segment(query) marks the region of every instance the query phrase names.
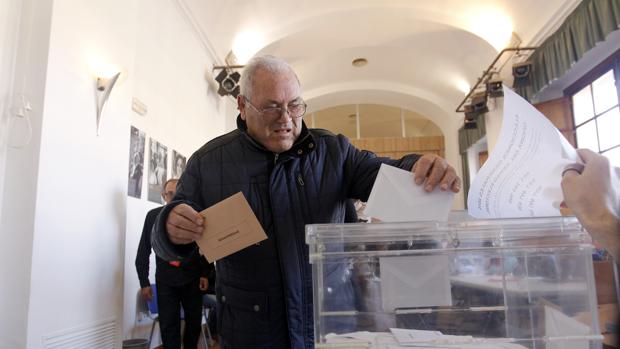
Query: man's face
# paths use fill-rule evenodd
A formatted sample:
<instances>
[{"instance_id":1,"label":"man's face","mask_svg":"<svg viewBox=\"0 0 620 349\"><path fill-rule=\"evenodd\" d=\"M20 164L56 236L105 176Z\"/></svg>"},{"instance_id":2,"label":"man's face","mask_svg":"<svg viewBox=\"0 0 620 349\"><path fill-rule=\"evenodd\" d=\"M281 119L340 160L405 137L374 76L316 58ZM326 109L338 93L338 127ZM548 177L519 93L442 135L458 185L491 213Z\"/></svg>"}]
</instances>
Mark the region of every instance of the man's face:
<instances>
[{"instance_id":1,"label":"man's face","mask_svg":"<svg viewBox=\"0 0 620 349\"><path fill-rule=\"evenodd\" d=\"M176 192L177 182L178 181L169 181L164 189L164 193L162 195L166 204L170 203L172 200Z\"/></svg>"},{"instance_id":2,"label":"man's face","mask_svg":"<svg viewBox=\"0 0 620 349\"><path fill-rule=\"evenodd\" d=\"M242 119L246 122L249 135L255 140L274 153L280 153L290 149L301 132L302 126L302 117L292 119L285 111L275 118L270 118L248 105L243 96L239 95L237 100ZM282 107L303 102L300 95L301 91L298 80L292 70L285 73L272 73L259 68L255 73L252 91L253 96L248 96L251 104L259 110L270 107Z\"/></svg>"}]
</instances>

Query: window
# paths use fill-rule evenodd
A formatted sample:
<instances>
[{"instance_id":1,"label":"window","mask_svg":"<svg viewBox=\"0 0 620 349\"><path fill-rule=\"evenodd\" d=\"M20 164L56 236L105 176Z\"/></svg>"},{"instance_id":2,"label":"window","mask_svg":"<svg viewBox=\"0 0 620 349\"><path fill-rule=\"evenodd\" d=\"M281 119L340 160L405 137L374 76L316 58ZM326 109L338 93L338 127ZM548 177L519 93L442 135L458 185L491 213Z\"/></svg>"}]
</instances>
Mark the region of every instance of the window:
<instances>
[{"instance_id":1,"label":"window","mask_svg":"<svg viewBox=\"0 0 620 349\"><path fill-rule=\"evenodd\" d=\"M620 58L613 57L614 59L603 66L588 74L582 79L578 91L570 93L572 104L576 138L578 147L590 149L608 157L614 166L620 166L620 110L619 106L620 84Z\"/></svg>"}]
</instances>

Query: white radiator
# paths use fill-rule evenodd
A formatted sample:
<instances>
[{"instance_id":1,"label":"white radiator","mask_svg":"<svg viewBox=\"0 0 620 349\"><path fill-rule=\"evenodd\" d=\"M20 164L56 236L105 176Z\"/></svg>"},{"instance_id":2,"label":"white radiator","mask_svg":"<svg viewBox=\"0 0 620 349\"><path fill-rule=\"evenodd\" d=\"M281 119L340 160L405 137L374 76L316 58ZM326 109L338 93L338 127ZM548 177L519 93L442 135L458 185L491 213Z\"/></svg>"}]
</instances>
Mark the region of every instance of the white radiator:
<instances>
[{"instance_id":1,"label":"white radiator","mask_svg":"<svg viewBox=\"0 0 620 349\"><path fill-rule=\"evenodd\" d=\"M107 320L84 326L79 326L52 334L43 336L43 349L113 349L115 345L116 327L116 319L112 318Z\"/></svg>"}]
</instances>

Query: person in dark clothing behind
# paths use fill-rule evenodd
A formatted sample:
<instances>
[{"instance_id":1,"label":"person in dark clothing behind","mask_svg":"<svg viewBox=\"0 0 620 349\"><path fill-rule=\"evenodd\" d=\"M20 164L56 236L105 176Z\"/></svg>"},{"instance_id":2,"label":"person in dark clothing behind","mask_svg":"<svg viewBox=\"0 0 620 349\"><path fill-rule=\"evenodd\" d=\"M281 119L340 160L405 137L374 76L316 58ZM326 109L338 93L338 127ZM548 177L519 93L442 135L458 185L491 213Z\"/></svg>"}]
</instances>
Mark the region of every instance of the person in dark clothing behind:
<instances>
[{"instance_id":1,"label":"person in dark clothing behind","mask_svg":"<svg viewBox=\"0 0 620 349\"><path fill-rule=\"evenodd\" d=\"M305 225L316 223L343 223L347 198L367 200L381 164L386 164L413 172L412 180L429 192L437 188L459 192L461 184L455 170L443 159L435 155L408 155L398 160L378 157L371 152L357 150L344 135L336 135L322 129L308 129L302 119L306 109L297 75L286 61L270 56L252 58L242 73L237 103L240 114L237 119L237 129L210 141L192 155L180 180L177 195L161 212L153 229L152 244L157 255L167 260L183 258L197 249L195 241L201 238L206 223L199 212L241 191L259 220L269 238L216 261L217 275L218 326L222 349L314 349L313 289L309 250L305 242ZM324 290L345 301L324 305L336 311L349 309L353 297L347 272L341 265L331 265L325 272Z\"/></svg>"},{"instance_id":2,"label":"person in dark clothing behind","mask_svg":"<svg viewBox=\"0 0 620 349\"><path fill-rule=\"evenodd\" d=\"M206 261L197 249L182 261L166 261L156 256L156 273L157 299L162 340L165 349L174 349L181 348L180 305L184 308L185 329L183 340L184 348L196 348L200 333L202 302L202 292L206 292L210 284L208 277L214 274L214 266ZM152 300L153 294L148 276L149 272L149 262L151 251L151 231L157 216L163 207L158 207L148 212L145 221L137 253L135 263L140 283L142 297L147 300ZM170 179L164 183L162 196L165 202L169 203L175 195L178 179Z\"/></svg>"}]
</instances>

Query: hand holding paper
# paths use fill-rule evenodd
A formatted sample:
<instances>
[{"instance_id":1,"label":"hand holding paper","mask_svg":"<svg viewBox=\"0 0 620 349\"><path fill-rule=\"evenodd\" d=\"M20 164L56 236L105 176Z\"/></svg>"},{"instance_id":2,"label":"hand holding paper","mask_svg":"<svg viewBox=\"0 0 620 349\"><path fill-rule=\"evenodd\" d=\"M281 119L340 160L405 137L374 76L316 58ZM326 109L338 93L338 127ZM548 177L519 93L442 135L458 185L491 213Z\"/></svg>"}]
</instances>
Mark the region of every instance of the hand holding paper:
<instances>
[{"instance_id":1,"label":"hand holding paper","mask_svg":"<svg viewBox=\"0 0 620 349\"><path fill-rule=\"evenodd\" d=\"M176 244L187 244L196 241L201 237L203 229L203 217L190 206L186 204L179 204L172 209L166 221L166 231L167 229L169 239Z\"/></svg>"},{"instance_id":2,"label":"hand holding paper","mask_svg":"<svg viewBox=\"0 0 620 349\"><path fill-rule=\"evenodd\" d=\"M429 193L433 191L438 184L441 191L446 191L450 190L455 193L459 192L461 188L461 181L453 167L448 164L446 160L434 154L423 154L414 165L412 171L414 174L415 183L419 185L424 185L424 190Z\"/></svg>"}]
</instances>

